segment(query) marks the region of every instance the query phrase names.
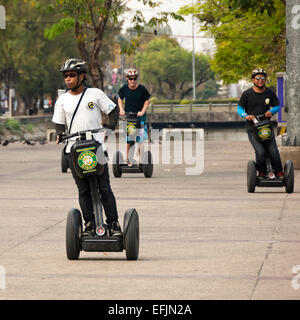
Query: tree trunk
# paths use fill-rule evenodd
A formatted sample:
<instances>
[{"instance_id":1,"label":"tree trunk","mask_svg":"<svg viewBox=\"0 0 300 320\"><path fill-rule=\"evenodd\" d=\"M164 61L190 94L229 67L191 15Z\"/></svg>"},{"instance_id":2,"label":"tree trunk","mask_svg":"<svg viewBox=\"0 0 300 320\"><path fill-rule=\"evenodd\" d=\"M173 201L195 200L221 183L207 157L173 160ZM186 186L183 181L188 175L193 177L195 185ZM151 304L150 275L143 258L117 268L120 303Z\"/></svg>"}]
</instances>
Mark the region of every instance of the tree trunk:
<instances>
[{"instance_id":1,"label":"tree trunk","mask_svg":"<svg viewBox=\"0 0 300 320\"><path fill-rule=\"evenodd\" d=\"M191 87L190 87L185 90L181 92L181 99L182 99L187 96L191 93L193 92L193 88ZM206 81L198 81L195 86L197 88L203 83Z\"/></svg>"},{"instance_id":2,"label":"tree trunk","mask_svg":"<svg viewBox=\"0 0 300 320\"><path fill-rule=\"evenodd\" d=\"M104 89L104 78L103 73L101 69L95 56L92 54L93 57L90 62L90 68L91 72L90 73L92 78L93 86L102 90Z\"/></svg>"},{"instance_id":3,"label":"tree trunk","mask_svg":"<svg viewBox=\"0 0 300 320\"><path fill-rule=\"evenodd\" d=\"M172 100L174 99L176 92L176 84L173 82L167 81L167 83L169 86L170 90L169 95L169 99Z\"/></svg>"},{"instance_id":4,"label":"tree trunk","mask_svg":"<svg viewBox=\"0 0 300 320\"><path fill-rule=\"evenodd\" d=\"M86 44L84 41L83 25L76 21L75 26L75 31L77 42L78 48L82 59L86 61L88 68L89 74L91 75L93 86L99 88L103 90L104 86L104 76L98 61L98 57L101 49L104 32L112 5L112 0L105 0L103 7L103 11L100 15L97 22L93 14L93 6L90 7L90 16L92 24L95 37L93 46L91 52L89 52Z\"/></svg>"},{"instance_id":5,"label":"tree trunk","mask_svg":"<svg viewBox=\"0 0 300 320\"><path fill-rule=\"evenodd\" d=\"M288 109L287 130L288 144L292 146L300 146L300 92L299 88L300 68L300 58L299 54L300 44L300 30L298 0L290 0L286 2L286 33L287 37L286 42L287 43L286 50L286 105Z\"/></svg>"}]
</instances>

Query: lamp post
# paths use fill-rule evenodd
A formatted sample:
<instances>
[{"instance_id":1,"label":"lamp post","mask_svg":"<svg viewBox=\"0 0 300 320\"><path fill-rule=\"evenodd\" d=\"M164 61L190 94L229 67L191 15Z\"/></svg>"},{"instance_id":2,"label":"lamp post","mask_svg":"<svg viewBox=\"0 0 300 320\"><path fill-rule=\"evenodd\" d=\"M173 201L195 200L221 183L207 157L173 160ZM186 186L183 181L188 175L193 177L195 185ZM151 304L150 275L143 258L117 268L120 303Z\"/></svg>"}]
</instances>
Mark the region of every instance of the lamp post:
<instances>
[{"instance_id":1,"label":"lamp post","mask_svg":"<svg viewBox=\"0 0 300 320\"><path fill-rule=\"evenodd\" d=\"M195 81L196 83L195 70L195 51L194 34L194 16L192 13L192 69L193 87L193 101L197 100L196 99L196 88ZM192 7L193 5L193 0L192 1Z\"/></svg>"}]
</instances>

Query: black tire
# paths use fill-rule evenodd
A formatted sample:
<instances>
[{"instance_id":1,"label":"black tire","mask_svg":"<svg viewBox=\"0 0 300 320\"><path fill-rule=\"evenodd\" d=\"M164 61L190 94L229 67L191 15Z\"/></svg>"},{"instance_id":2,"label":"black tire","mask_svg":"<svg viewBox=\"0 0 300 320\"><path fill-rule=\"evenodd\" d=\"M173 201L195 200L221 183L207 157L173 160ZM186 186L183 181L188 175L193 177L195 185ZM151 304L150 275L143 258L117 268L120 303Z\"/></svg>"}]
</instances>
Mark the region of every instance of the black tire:
<instances>
[{"instance_id":1,"label":"black tire","mask_svg":"<svg viewBox=\"0 0 300 320\"><path fill-rule=\"evenodd\" d=\"M292 161L291 160L287 160L285 163L284 168L284 175L286 192L289 193L293 193L294 189L294 166Z\"/></svg>"},{"instance_id":2,"label":"black tire","mask_svg":"<svg viewBox=\"0 0 300 320\"><path fill-rule=\"evenodd\" d=\"M68 154L65 153L65 148L63 148L61 155L61 171L64 173L66 173L69 167L69 158Z\"/></svg>"},{"instance_id":3,"label":"black tire","mask_svg":"<svg viewBox=\"0 0 300 320\"><path fill-rule=\"evenodd\" d=\"M147 178L151 178L153 173L153 160L152 155L150 151L145 151L143 155L143 172L145 177Z\"/></svg>"},{"instance_id":4,"label":"black tire","mask_svg":"<svg viewBox=\"0 0 300 320\"><path fill-rule=\"evenodd\" d=\"M69 211L67 219L66 230L66 248L67 258L70 260L77 260L79 257L81 248L80 241L81 241L82 223L81 214L79 210L74 208Z\"/></svg>"},{"instance_id":5,"label":"black tire","mask_svg":"<svg viewBox=\"0 0 300 320\"><path fill-rule=\"evenodd\" d=\"M248 193L253 193L255 192L256 182L257 177L256 176L256 163L252 160L248 162L247 171L247 185Z\"/></svg>"},{"instance_id":6,"label":"black tire","mask_svg":"<svg viewBox=\"0 0 300 320\"><path fill-rule=\"evenodd\" d=\"M123 227L124 241L124 247L126 251L126 254L127 260L136 260L138 259L139 249L139 220L137 211L134 209L129 209L125 212L124 219Z\"/></svg>"},{"instance_id":7,"label":"black tire","mask_svg":"<svg viewBox=\"0 0 300 320\"><path fill-rule=\"evenodd\" d=\"M113 160L113 164L112 166L114 177L119 178L122 176L122 170L120 164L124 163L123 162L123 157L121 152L119 151L117 151L114 155Z\"/></svg>"}]
</instances>

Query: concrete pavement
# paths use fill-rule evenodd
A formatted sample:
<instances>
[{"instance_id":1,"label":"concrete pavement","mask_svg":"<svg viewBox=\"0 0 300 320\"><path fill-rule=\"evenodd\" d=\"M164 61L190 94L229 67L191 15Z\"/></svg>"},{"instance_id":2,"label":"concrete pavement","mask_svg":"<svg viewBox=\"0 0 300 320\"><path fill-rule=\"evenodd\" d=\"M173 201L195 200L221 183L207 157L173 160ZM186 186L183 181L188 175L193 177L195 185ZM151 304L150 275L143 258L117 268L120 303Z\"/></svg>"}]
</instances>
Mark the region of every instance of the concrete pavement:
<instances>
[{"instance_id":1,"label":"concrete pavement","mask_svg":"<svg viewBox=\"0 0 300 320\"><path fill-rule=\"evenodd\" d=\"M300 293L300 198L300 171L295 171L295 193L287 194L283 188L258 188L256 193L248 195L246 185L246 168L248 160L255 157L248 141L204 141L205 165L203 174L186 176L184 165L156 165L152 179L145 179L143 174L125 174L119 179L114 178L110 170L112 188L116 197L121 223L126 208L136 207L140 217L140 255L138 261L127 261L124 253L81 253L79 261L68 261L65 252L65 228L67 212L72 207L78 207L77 191L70 172L64 174L60 172L60 147L51 142L44 145L27 146L16 142L0 149L0 272L0 299L175 299L300 299Z\"/></svg>"}]
</instances>

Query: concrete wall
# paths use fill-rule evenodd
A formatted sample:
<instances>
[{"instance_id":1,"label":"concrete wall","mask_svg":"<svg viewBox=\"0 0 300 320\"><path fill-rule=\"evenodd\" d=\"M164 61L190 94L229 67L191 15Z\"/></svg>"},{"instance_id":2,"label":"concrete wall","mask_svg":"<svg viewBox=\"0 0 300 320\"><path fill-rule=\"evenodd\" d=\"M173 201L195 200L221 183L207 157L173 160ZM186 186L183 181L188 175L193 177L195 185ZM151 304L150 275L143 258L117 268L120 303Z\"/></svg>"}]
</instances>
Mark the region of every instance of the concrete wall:
<instances>
[{"instance_id":1,"label":"concrete wall","mask_svg":"<svg viewBox=\"0 0 300 320\"><path fill-rule=\"evenodd\" d=\"M216 122L214 123L231 121L230 122L234 121L239 122L244 122L244 120L235 112L223 111L225 112L194 112L192 113L188 112L182 113L184 112L162 113L147 113L147 121L151 123L159 122L162 123L170 123L174 122L178 123L193 122Z\"/></svg>"}]
</instances>

